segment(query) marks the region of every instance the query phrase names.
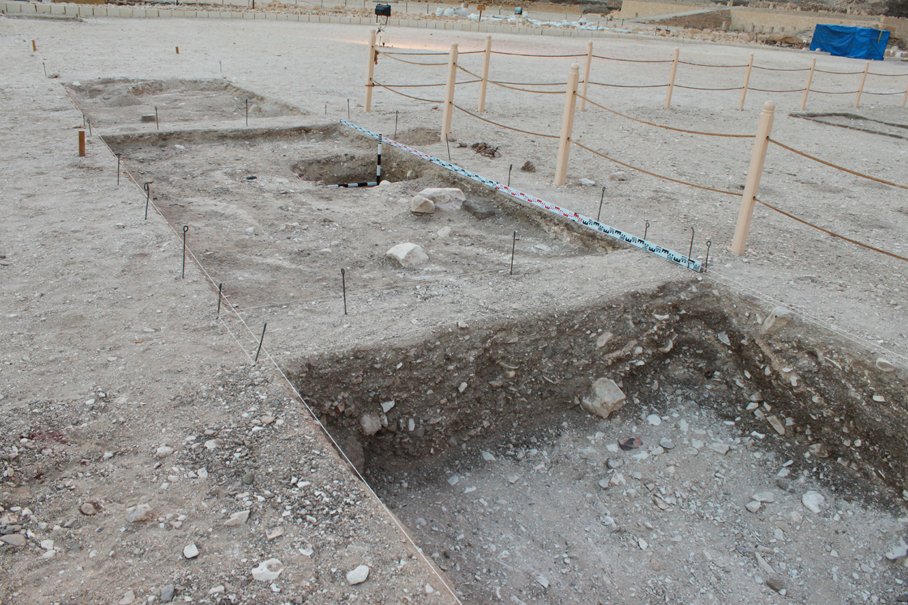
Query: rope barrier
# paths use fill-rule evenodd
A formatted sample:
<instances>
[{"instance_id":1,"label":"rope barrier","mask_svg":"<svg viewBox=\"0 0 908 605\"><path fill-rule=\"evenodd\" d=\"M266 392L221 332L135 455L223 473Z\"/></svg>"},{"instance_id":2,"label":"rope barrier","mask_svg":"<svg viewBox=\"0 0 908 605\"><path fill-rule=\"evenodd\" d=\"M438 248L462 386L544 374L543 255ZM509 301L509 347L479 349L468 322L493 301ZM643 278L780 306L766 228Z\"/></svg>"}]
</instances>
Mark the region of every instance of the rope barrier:
<instances>
[{"instance_id":1,"label":"rope barrier","mask_svg":"<svg viewBox=\"0 0 908 605\"><path fill-rule=\"evenodd\" d=\"M672 131L696 135L709 136L725 138L738 138L753 139L755 135L746 135L732 134L714 133L688 130L667 126L657 124L629 116L604 106L581 95L577 94L576 96L595 106L608 112L632 121L651 126Z\"/></svg>"},{"instance_id":2,"label":"rope barrier","mask_svg":"<svg viewBox=\"0 0 908 605\"><path fill-rule=\"evenodd\" d=\"M417 56L444 56L449 54L446 52L398 52L381 50L381 54L390 55Z\"/></svg>"},{"instance_id":3,"label":"rope barrier","mask_svg":"<svg viewBox=\"0 0 908 605\"><path fill-rule=\"evenodd\" d=\"M449 63L424 63L409 61L390 55L386 55L386 53L376 51L376 58L379 56L387 56L393 60L408 64L420 66L445 66Z\"/></svg>"},{"instance_id":4,"label":"rope barrier","mask_svg":"<svg viewBox=\"0 0 908 605\"><path fill-rule=\"evenodd\" d=\"M833 237L841 239L850 243L902 261L908 262L908 258L863 243L831 231L822 227L813 224L778 208L759 199L755 198L756 201L762 205L797 222L822 232Z\"/></svg>"},{"instance_id":5,"label":"rope barrier","mask_svg":"<svg viewBox=\"0 0 908 605\"><path fill-rule=\"evenodd\" d=\"M400 92L379 83L373 81L373 85L383 88L395 94L415 100L429 103L440 104L445 102L441 100L434 100L417 97Z\"/></svg>"},{"instance_id":6,"label":"rope barrier","mask_svg":"<svg viewBox=\"0 0 908 605\"><path fill-rule=\"evenodd\" d=\"M777 68L765 67L754 65L751 68L760 70L782 72L796 72L809 71L811 68Z\"/></svg>"},{"instance_id":7,"label":"rope barrier","mask_svg":"<svg viewBox=\"0 0 908 605\"><path fill-rule=\"evenodd\" d=\"M908 190L908 186L875 177L846 168L821 159L783 144L769 137L768 141L791 152L824 165L865 179L899 188Z\"/></svg>"},{"instance_id":8,"label":"rope barrier","mask_svg":"<svg viewBox=\"0 0 908 605\"><path fill-rule=\"evenodd\" d=\"M544 138L559 139L559 136L533 132L523 130L507 126L487 119L477 115L457 105L452 103L453 107L475 118L498 127L525 134Z\"/></svg>"},{"instance_id":9,"label":"rope barrier","mask_svg":"<svg viewBox=\"0 0 908 605\"><path fill-rule=\"evenodd\" d=\"M584 54L568 54L556 55L534 54L512 53L491 50L491 54L495 54L511 56L542 58L562 58L585 57L588 55Z\"/></svg>"},{"instance_id":10,"label":"rope barrier","mask_svg":"<svg viewBox=\"0 0 908 605\"><path fill-rule=\"evenodd\" d=\"M446 83L438 83L434 84L430 84L416 85L410 84L382 85L383 87L392 88L408 88L431 87L437 87L446 86ZM478 80L472 80L460 82L456 82L456 85L464 85L476 83L482 81L477 79Z\"/></svg>"},{"instance_id":11,"label":"rope barrier","mask_svg":"<svg viewBox=\"0 0 908 605\"><path fill-rule=\"evenodd\" d=\"M599 59L621 62L646 63L672 63L672 60L646 60L630 59L611 57L597 55L593 54L592 57ZM586 56L584 55L576 55L579 56Z\"/></svg>"},{"instance_id":12,"label":"rope barrier","mask_svg":"<svg viewBox=\"0 0 908 605\"><path fill-rule=\"evenodd\" d=\"M520 88L504 84L497 81L488 80L488 82L500 87L512 90L536 94L564 94L564 91L538 91ZM457 64L457 68L470 75L481 79L481 77ZM538 85L544 85L543 83Z\"/></svg>"},{"instance_id":13,"label":"rope barrier","mask_svg":"<svg viewBox=\"0 0 908 605\"><path fill-rule=\"evenodd\" d=\"M864 91L863 94L868 95L885 96L898 95L902 95L905 93L901 91L893 92L876 92Z\"/></svg>"},{"instance_id":14,"label":"rope barrier","mask_svg":"<svg viewBox=\"0 0 908 605\"><path fill-rule=\"evenodd\" d=\"M679 88L683 89L705 91L722 91L741 90L741 86L730 87L724 88L716 88L694 87L675 84L675 88Z\"/></svg>"},{"instance_id":15,"label":"rope barrier","mask_svg":"<svg viewBox=\"0 0 908 605\"><path fill-rule=\"evenodd\" d=\"M804 91L804 88L795 89L781 90L763 89L751 87L748 87L748 90L753 91L769 93L793 93L797 92L799 93Z\"/></svg>"},{"instance_id":16,"label":"rope barrier","mask_svg":"<svg viewBox=\"0 0 908 605\"><path fill-rule=\"evenodd\" d=\"M863 74L863 71L847 72L840 72L824 70L818 68L814 70L819 73L831 74L836 75L859 75Z\"/></svg>"},{"instance_id":17,"label":"rope barrier","mask_svg":"<svg viewBox=\"0 0 908 605\"><path fill-rule=\"evenodd\" d=\"M908 73L902 74L885 74L872 72L868 72L868 76L869 75L880 77L908 77Z\"/></svg>"},{"instance_id":18,"label":"rope barrier","mask_svg":"<svg viewBox=\"0 0 908 605\"><path fill-rule=\"evenodd\" d=\"M740 194L728 191L722 190L700 185L654 173L626 163L622 162L604 154L587 147L576 141L571 140L572 143L585 150L598 156L627 168L643 173L656 178L699 189L731 196L739 197Z\"/></svg>"},{"instance_id":19,"label":"rope barrier","mask_svg":"<svg viewBox=\"0 0 908 605\"><path fill-rule=\"evenodd\" d=\"M683 61L679 60L679 64L694 66L702 67L715 68L745 68L749 66L747 64L737 65L724 65L704 64L692 62Z\"/></svg>"},{"instance_id":20,"label":"rope barrier","mask_svg":"<svg viewBox=\"0 0 908 605\"><path fill-rule=\"evenodd\" d=\"M812 89L811 88L810 93L820 94L835 95L853 95L858 93L859 91L855 90L853 91L835 92L827 91L823 91Z\"/></svg>"},{"instance_id":21,"label":"rope barrier","mask_svg":"<svg viewBox=\"0 0 908 605\"><path fill-rule=\"evenodd\" d=\"M600 83L591 81L587 84L605 87L624 88L657 88L668 87L669 84L640 85L623 85Z\"/></svg>"},{"instance_id":22,"label":"rope barrier","mask_svg":"<svg viewBox=\"0 0 908 605\"><path fill-rule=\"evenodd\" d=\"M559 86L563 87L567 86L567 82L549 83L523 83L506 81L502 81L488 80L488 82L498 84L505 84L523 86Z\"/></svg>"}]
</instances>

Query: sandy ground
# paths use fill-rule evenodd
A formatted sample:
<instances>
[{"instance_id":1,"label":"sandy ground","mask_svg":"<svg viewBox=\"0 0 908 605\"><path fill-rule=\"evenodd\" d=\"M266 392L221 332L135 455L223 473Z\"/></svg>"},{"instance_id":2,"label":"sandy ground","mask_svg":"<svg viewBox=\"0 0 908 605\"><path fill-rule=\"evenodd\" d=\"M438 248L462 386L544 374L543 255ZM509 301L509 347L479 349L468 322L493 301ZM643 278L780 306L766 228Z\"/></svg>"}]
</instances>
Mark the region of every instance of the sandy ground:
<instances>
[{"instance_id":1,"label":"sandy ground","mask_svg":"<svg viewBox=\"0 0 908 605\"><path fill-rule=\"evenodd\" d=\"M458 321L515 317L536 307L569 308L659 282L694 277L684 270L631 250L605 254L554 253L550 269L543 258L532 258L532 279L502 281L500 273L425 284L436 305L414 305L415 276L408 273L383 297L355 294L346 319L329 282L304 298L334 301L292 316L297 307L253 305L253 288L239 310L247 325L214 322L212 286L191 262L181 280L179 238L156 212L142 221L143 193L125 180L116 190L116 160L98 138L90 138L88 159L75 158L75 133L83 120L61 85L110 78L161 80L226 78L234 84L309 113L257 125L334 123L353 108L352 120L379 132L439 126L439 108L376 90L374 114L360 114L368 28L263 22L95 20L80 23L2 19L3 145L3 339L0 395L8 429L4 437L3 527L28 531L28 546L5 548L2 600L12 602L112 602L158 598L166 584L198 602L218 602L228 594L240 602L449 602L440 580L373 498L343 467L271 365L250 371L246 355L255 355L259 326L269 323L268 349L284 367L300 356L386 342L411 340ZM737 212L737 200L630 173L621 181L607 180L616 167L572 149L568 187L553 187L554 144L490 126L458 112L453 123L456 140L498 146L502 156L491 160L452 144L452 161L492 178L505 180L511 164L513 185L578 212L595 215L602 189L577 184L582 177L607 185L602 221L635 232L649 220L649 239L686 252L692 225L696 230L695 253L705 257L704 241L711 240L709 278L762 301L781 301L801 315L870 345L867 360L881 352L897 364L905 360L904 264L826 237L758 207L748 254L741 259L725 252ZM906 208L901 194L771 149L761 192L766 200L843 234L903 254ZM576 121L575 139L631 164L719 189L740 191L750 153L747 142L659 131L588 108ZM794 118L798 95L780 97L773 136L789 145L889 180L900 181L902 139ZM589 97L644 119L683 128L750 134L766 94L751 93L745 112L737 112L737 94L676 90L671 111L660 110L663 93L641 88L624 95L604 88ZM488 119L537 132L557 134L563 98L492 88L487 103ZM754 51L757 64L794 69L810 62L806 53L728 46L684 44L683 57L694 62L741 63ZM495 56L492 76L520 82L562 82L572 59L548 60ZM328 198L301 187L302 200L352 222L349 199L388 209L410 191L400 184ZM465 51L481 48L483 35L403 30L391 32L391 43L410 50L445 51L453 40ZM662 83L667 67L610 62L594 68L594 82ZM559 54L585 51L578 40L495 36L496 50ZM375 80L389 83L442 82L442 67L416 68L381 58ZM672 43L615 40L597 41L597 50L620 57L668 58ZM860 114L867 120L906 124L897 97L865 98ZM341 224L322 228L306 245L316 250L337 246L329 260L349 267ZM684 85L733 86L741 80L737 71L691 72L681 66ZM864 520L881 531L869 569L875 569L895 518L874 510ZM514 226L499 216L485 259L504 263L506 234ZM270 557L281 559L286 569L274 583L251 580L251 568ZM850 112L850 96L812 96L811 112ZM764 86L796 89L804 74L774 73ZM146 502L155 511L148 522L125 522L126 508ZM351 587L343 575L362 563L373 568L368 582ZM223 528L231 513L252 510L247 526ZM856 71L853 60L821 58L824 68ZM238 114L194 126L242 127ZM154 129L149 124L105 127L110 135ZM854 82L817 79L824 90L851 90ZM476 95L458 90L457 103L472 109ZM191 560L181 553L191 541L202 554ZM384 244L395 239L377 231L366 237ZM900 74L903 67L886 63L873 68ZM768 486L777 468L769 464L761 477ZM533 174L517 170L528 159L538 166ZM249 266L268 253L251 248ZM423 147L446 158L443 143ZM537 243L544 244L555 236L539 231ZM892 90L872 80L867 90ZM472 54L464 64L474 70L479 60ZM470 237L490 237L479 227ZM202 178L197 191L210 195Z\"/></svg>"}]
</instances>

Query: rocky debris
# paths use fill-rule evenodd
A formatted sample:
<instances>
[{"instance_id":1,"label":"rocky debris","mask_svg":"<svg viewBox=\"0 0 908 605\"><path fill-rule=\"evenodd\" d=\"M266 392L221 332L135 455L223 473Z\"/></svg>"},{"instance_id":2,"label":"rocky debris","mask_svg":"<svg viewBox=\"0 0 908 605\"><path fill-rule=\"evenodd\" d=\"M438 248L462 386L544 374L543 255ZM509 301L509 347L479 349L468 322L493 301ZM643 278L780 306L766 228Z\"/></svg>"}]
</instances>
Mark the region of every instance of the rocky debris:
<instances>
[{"instance_id":1,"label":"rocky debris","mask_svg":"<svg viewBox=\"0 0 908 605\"><path fill-rule=\"evenodd\" d=\"M118 601L118 605L132 605L135 601L135 594L131 589L125 592L123 597Z\"/></svg>"},{"instance_id":2,"label":"rocky debris","mask_svg":"<svg viewBox=\"0 0 908 605\"><path fill-rule=\"evenodd\" d=\"M524 172L532 173L536 172L536 168L533 162L532 162L528 160L521 166L520 170Z\"/></svg>"},{"instance_id":3,"label":"rocky debris","mask_svg":"<svg viewBox=\"0 0 908 605\"><path fill-rule=\"evenodd\" d=\"M261 562L251 573L254 580L268 582L276 580L285 568L281 561L275 558L271 558Z\"/></svg>"},{"instance_id":4,"label":"rocky debris","mask_svg":"<svg viewBox=\"0 0 908 605\"><path fill-rule=\"evenodd\" d=\"M173 448L165 444L157 448L155 455L159 458L165 458L173 454L174 450Z\"/></svg>"},{"instance_id":5,"label":"rocky debris","mask_svg":"<svg viewBox=\"0 0 908 605\"><path fill-rule=\"evenodd\" d=\"M596 181L591 179L584 178L580 178L578 183L582 186L594 186L596 185Z\"/></svg>"},{"instance_id":6,"label":"rocky debris","mask_svg":"<svg viewBox=\"0 0 908 605\"><path fill-rule=\"evenodd\" d=\"M606 378L600 378L593 383L591 393L582 399L580 405L587 412L604 418L608 418L610 414L620 409L625 404L626 396L623 392L613 380Z\"/></svg>"},{"instance_id":7,"label":"rocky debris","mask_svg":"<svg viewBox=\"0 0 908 605\"><path fill-rule=\"evenodd\" d=\"M360 423L363 433L367 436L371 436L378 432L382 427L382 423L380 418L377 414L371 413L365 413L360 418Z\"/></svg>"},{"instance_id":8,"label":"rocky debris","mask_svg":"<svg viewBox=\"0 0 908 605\"><path fill-rule=\"evenodd\" d=\"M709 445L710 449L722 455L727 454L730 449L729 444L716 442Z\"/></svg>"},{"instance_id":9,"label":"rocky debris","mask_svg":"<svg viewBox=\"0 0 908 605\"><path fill-rule=\"evenodd\" d=\"M279 528L275 528L267 530L265 534L268 541L272 541L282 536L284 532L282 528L278 527Z\"/></svg>"},{"instance_id":10,"label":"rocky debris","mask_svg":"<svg viewBox=\"0 0 908 605\"><path fill-rule=\"evenodd\" d=\"M536 582L546 590L549 586L549 581L546 577L542 575L538 575L536 578Z\"/></svg>"},{"instance_id":11,"label":"rocky debris","mask_svg":"<svg viewBox=\"0 0 908 605\"><path fill-rule=\"evenodd\" d=\"M410 213L417 214L423 215L432 214L435 212L435 204L430 200L417 194L410 200Z\"/></svg>"},{"instance_id":12,"label":"rocky debris","mask_svg":"<svg viewBox=\"0 0 908 605\"><path fill-rule=\"evenodd\" d=\"M657 426L661 425L662 421L661 417L656 414L649 414L646 418L648 424L652 426Z\"/></svg>"},{"instance_id":13,"label":"rocky debris","mask_svg":"<svg viewBox=\"0 0 908 605\"><path fill-rule=\"evenodd\" d=\"M826 503L826 500L824 496L818 492L810 490L804 493L802 497L802 503L807 509L816 514L819 514Z\"/></svg>"},{"instance_id":14,"label":"rocky debris","mask_svg":"<svg viewBox=\"0 0 908 605\"><path fill-rule=\"evenodd\" d=\"M151 506L147 504L140 504L128 508L126 512L126 521L132 523L143 522L151 519Z\"/></svg>"},{"instance_id":15,"label":"rocky debris","mask_svg":"<svg viewBox=\"0 0 908 605\"><path fill-rule=\"evenodd\" d=\"M464 202L462 208L477 219L481 220L495 216L496 212L494 208L487 202L479 200L469 200Z\"/></svg>"},{"instance_id":16,"label":"rocky debris","mask_svg":"<svg viewBox=\"0 0 908 605\"><path fill-rule=\"evenodd\" d=\"M497 146L493 147L485 142L478 142L480 143L475 143L470 146L471 149L478 154L491 158L501 157Z\"/></svg>"},{"instance_id":17,"label":"rocky debris","mask_svg":"<svg viewBox=\"0 0 908 605\"><path fill-rule=\"evenodd\" d=\"M466 201L466 197L462 190L458 188L425 188L417 194L414 198L423 198L433 203L435 207L446 210L459 210Z\"/></svg>"},{"instance_id":18,"label":"rocky debris","mask_svg":"<svg viewBox=\"0 0 908 605\"><path fill-rule=\"evenodd\" d=\"M616 181L626 181L628 177L626 173L622 171L617 171L609 176L609 180Z\"/></svg>"},{"instance_id":19,"label":"rocky debris","mask_svg":"<svg viewBox=\"0 0 908 605\"><path fill-rule=\"evenodd\" d=\"M904 538L899 538L899 542L888 550L885 555L887 559L892 561L908 557L908 543L905 542Z\"/></svg>"},{"instance_id":20,"label":"rocky debris","mask_svg":"<svg viewBox=\"0 0 908 605\"><path fill-rule=\"evenodd\" d=\"M451 232L452 231L450 227L446 226L441 228L440 228L437 233L438 237L439 237L443 238L448 236Z\"/></svg>"},{"instance_id":21,"label":"rocky debris","mask_svg":"<svg viewBox=\"0 0 908 605\"><path fill-rule=\"evenodd\" d=\"M784 585L780 579L775 577L772 577L766 580L766 585L773 590L781 593L784 589Z\"/></svg>"},{"instance_id":22,"label":"rocky debris","mask_svg":"<svg viewBox=\"0 0 908 605\"><path fill-rule=\"evenodd\" d=\"M758 512L762 506L760 502L756 501L752 501L745 505L745 508L752 513Z\"/></svg>"},{"instance_id":23,"label":"rocky debris","mask_svg":"<svg viewBox=\"0 0 908 605\"><path fill-rule=\"evenodd\" d=\"M669 439L664 437L660 439L659 444L663 449L668 450L673 449L676 445Z\"/></svg>"},{"instance_id":24,"label":"rocky debris","mask_svg":"<svg viewBox=\"0 0 908 605\"><path fill-rule=\"evenodd\" d=\"M770 415L766 419L772 427L780 436L784 436L786 432L785 426L779 418L775 415Z\"/></svg>"},{"instance_id":25,"label":"rocky debris","mask_svg":"<svg viewBox=\"0 0 908 605\"><path fill-rule=\"evenodd\" d=\"M228 520L224 522L224 525L230 527L235 527L240 526L246 523L250 515L250 510L244 510L233 513Z\"/></svg>"},{"instance_id":26,"label":"rocky debris","mask_svg":"<svg viewBox=\"0 0 908 605\"><path fill-rule=\"evenodd\" d=\"M762 491L754 493L751 498L757 502L766 503L771 503L775 502L775 493L771 491Z\"/></svg>"},{"instance_id":27,"label":"rocky debris","mask_svg":"<svg viewBox=\"0 0 908 605\"><path fill-rule=\"evenodd\" d=\"M639 448L642 444L642 440L638 437L633 436L619 439L618 445L621 450L628 451Z\"/></svg>"},{"instance_id":28,"label":"rocky debris","mask_svg":"<svg viewBox=\"0 0 908 605\"><path fill-rule=\"evenodd\" d=\"M370 572L370 567L366 565L360 565L346 574L346 579L350 585L355 585L363 583L368 579Z\"/></svg>"},{"instance_id":29,"label":"rocky debris","mask_svg":"<svg viewBox=\"0 0 908 605\"><path fill-rule=\"evenodd\" d=\"M392 247L385 255L396 260L404 267L410 267L422 264L430 260L421 246L411 243L402 243Z\"/></svg>"},{"instance_id":30,"label":"rocky debris","mask_svg":"<svg viewBox=\"0 0 908 605\"><path fill-rule=\"evenodd\" d=\"M760 330L762 334L769 335L774 334L789 323L792 318L792 312L786 308L780 306L775 308L764 321Z\"/></svg>"},{"instance_id":31,"label":"rocky debris","mask_svg":"<svg viewBox=\"0 0 908 605\"><path fill-rule=\"evenodd\" d=\"M187 559L193 559L199 556L199 552L198 547L194 543L190 543L184 547L183 552L183 556Z\"/></svg>"},{"instance_id":32,"label":"rocky debris","mask_svg":"<svg viewBox=\"0 0 908 605\"><path fill-rule=\"evenodd\" d=\"M162 587L160 593L160 598L163 603L169 603L173 601L175 594L175 587L173 584L169 584Z\"/></svg>"},{"instance_id":33,"label":"rocky debris","mask_svg":"<svg viewBox=\"0 0 908 605\"><path fill-rule=\"evenodd\" d=\"M17 533L0 536L0 542L2 542L12 546L23 546L27 543L24 535Z\"/></svg>"}]
</instances>

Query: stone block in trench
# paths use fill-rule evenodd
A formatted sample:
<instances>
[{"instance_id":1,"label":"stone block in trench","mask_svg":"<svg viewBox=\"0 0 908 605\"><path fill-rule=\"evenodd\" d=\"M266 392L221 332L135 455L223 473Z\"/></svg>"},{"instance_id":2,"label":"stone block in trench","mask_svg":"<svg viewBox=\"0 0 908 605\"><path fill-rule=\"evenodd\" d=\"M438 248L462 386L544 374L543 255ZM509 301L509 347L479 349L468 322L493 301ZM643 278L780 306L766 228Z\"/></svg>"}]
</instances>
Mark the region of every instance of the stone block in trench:
<instances>
[{"instance_id":1,"label":"stone block in trench","mask_svg":"<svg viewBox=\"0 0 908 605\"><path fill-rule=\"evenodd\" d=\"M416 195L411 199L410 206L410 211L415 214L433 214L435 211L435 204L430 200L420 195Z\"/></svg>"},{"instance_id":2,"label":"stone block in trench","mask_svg":"<svg viewBox=\"0 0 908 605\"><path fill-rule=\"evenodd\" d=\"M403 266L408 267L422 264L428 261L428 257L422 247L416 244L410 243L402 243L391 248L385 255L396 260Z\"/></svg>"},{"instance_id":3,"label":"stone block in trench","mask_svg":"<svg viewBox=\"0 0 908 605\"><path fill-rule=\"evenodd\" d=\"M466 200L464 193L458 188L426 188L419 192L416 197L422 197L427 199L434 203L436 207L448 210L459 210Z\"/></svg>"},{"instance_id":4,"label":"stone block in trench","mask_svg":"<svg viewBox=\"0 0 908 605\"><path fill-rule=\"evenodd\" d=\"M591 393L586 397L581 400L581 408L590 413L607 419L611 413L620 409L625 404L626 396L613 380L605 378L600 378L593 383Z\"/></svg>"}]
</instances>

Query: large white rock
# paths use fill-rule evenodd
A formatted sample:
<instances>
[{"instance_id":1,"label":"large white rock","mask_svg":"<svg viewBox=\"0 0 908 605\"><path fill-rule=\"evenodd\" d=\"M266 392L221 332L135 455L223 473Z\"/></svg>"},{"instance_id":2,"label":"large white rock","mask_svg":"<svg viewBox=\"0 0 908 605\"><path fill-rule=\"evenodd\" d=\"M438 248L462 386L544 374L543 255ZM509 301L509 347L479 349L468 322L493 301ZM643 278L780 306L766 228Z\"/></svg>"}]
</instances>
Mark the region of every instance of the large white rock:
<instances>
[{"instance_id":1,"label":"large white rock","mask_svg":"<svg viewBox=\"0 0 908 605\"><path fill-rule=\"evenodd\" d=\"M457 210L461 209L462 205L466 200L464 193L458 188L427 188L418 193L416 197L422 197L431 201L438 207L448 210Z\"/></svg>"},{"instance_id":2,"label":"large white rock","mask_svg":"<svg viewBox=\"0 0 908 605\"><path fill-rule=\"evenodd\" d=\"M150 520L151 516L151 506L147 504L140 504L128 508L126 512L126 520L129 522L141 522Z\"/></svg>"},{"instance_id":3,"label":"large white rock","mask_svg":"<svg viewBox=\"0 0 908 605\"><path fill-rule=\"evenodd\" d=\"M366 565L361 565L346 573L346 579L350 585L356 585L365 582L369 575L371 569Z\"/></svg>"},{"instance_id":4,"label":"large white rock","mask_svg":"<svg viewBox=\"0 0 908 605\"><path fill-rule=\"evenodd\" d=\"M410 243L404 243L393 246L385 255L398 261L401 265L406 267L418 265L428 261L428 257L422 247L416 244Z\"/></svg>"},{"instance_id":5,"label":"large white rock","mask_svg":"<svg viewBox=\"0 0 908 605\"><path fill-rule=\"evenodd\" d=\"M415 214L433 214L435 211L435 204L430 200L420 195L415 195L410 202L410 211Z\"/></svg>"},{"instance_id":6,"label":"large white rock","mask_svg":"<svg viewBox=\"0 0 908 605\"><path fill-rule=\"evenodd\" d=\"M802 503L807 509L816 514L819 514L826 503L825 497L821 494L815 491L808 491L803 494L802 499Z\"/></svg>"},{"instance_id":7,"label":"large white rock","mask_svg":"<svg viewBox=\"0 0 908 605\"><path fill-rule=\"evenodd\" d=\"M230 527L236 527L245 524L248 519L250 514L250 510L244 510L233 513L228 520L224 522L224 525Z\"/></svg>"},{"instance_id":8,"label":"large white rock","mask_svg":"<svg viewBox=\"0 0 908 605\"><path fill-rule=\"evenodd\" d=\"M360 423L365 435L370 436L378 432L382 427L381 419L376 414L370 413L365 413L360 418Z\"/></svg>"},{"instance_id":9,"label":"large white rock","mask_svg":"<svg viewBox=\"0 0 908 605\"><path fill-rule=\"evenodd\" d=\"M620 409L624 405L626 396L612 379L600 378L593 383L590 395L581 399L581 407L589 413L597 415L603 418L607 418L613 412Z\"/></svg>"},{"instance_id":10,"label":"large white rock","mask_svg":"<svg viewBox=\"0 0 908 605\"><path fill-rule=\"evenodd\" d=\"M269 582L277 579L283 570L285 568L279 559L272 558L262 562L262 563L251 571L252 575L255 580L266 582Z\"/></svg>"}]
</instances>

